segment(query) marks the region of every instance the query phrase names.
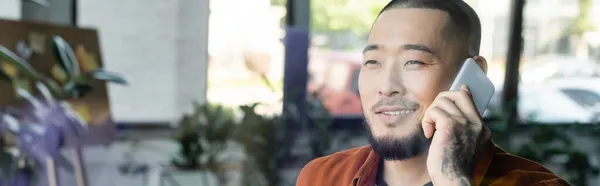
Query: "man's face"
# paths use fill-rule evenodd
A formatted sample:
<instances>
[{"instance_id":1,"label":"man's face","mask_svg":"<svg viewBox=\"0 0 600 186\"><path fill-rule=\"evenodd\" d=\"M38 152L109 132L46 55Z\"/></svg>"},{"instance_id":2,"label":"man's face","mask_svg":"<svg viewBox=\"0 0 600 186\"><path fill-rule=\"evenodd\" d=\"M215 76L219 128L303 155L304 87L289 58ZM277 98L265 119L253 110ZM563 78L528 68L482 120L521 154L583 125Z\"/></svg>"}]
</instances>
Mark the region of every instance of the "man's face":
<instances>
[{"instance_id":1,"label":"man's face","mask_svg":"<svg viewBox=\"0 0 600 186\"><path fill-rule=\"evenodd\" d=\"M421 120L423 113L431 104L438 93L448 90L459 64L455 59L459 50L455 49L452 44L445 37L444 30L448 16L445 12L438 10L414 8L394 8L383 12L373 25L364 54L364 58L358 81L362 107L372 139L372 146L383 158L399 160L410 158L420 154L426 150L429 144L422 131Z\"/></svg>"}]
</instances>

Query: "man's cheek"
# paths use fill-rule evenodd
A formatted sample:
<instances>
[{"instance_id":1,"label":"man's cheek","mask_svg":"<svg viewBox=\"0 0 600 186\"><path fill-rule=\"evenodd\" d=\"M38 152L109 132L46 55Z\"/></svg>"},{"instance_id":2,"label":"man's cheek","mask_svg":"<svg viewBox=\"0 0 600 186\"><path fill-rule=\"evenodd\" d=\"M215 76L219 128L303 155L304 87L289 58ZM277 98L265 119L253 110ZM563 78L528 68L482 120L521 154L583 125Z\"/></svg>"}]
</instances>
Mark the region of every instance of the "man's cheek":
<instances>
[{"instance_id":1,"label":"man's cheek","mask_svg":"<svg viewBox=\"0 0 600 186\"><path fill-rule=\"evenodd\" d=\"M420 81L412 81L405 83L405 86L408 91L413 94L419 99L422 101L426 101L421 99L429 97L432 93L431 92L436 89L434 84L433 83L429 81L422 80Z\"/></svg>"},{"instance_id":2,"label":"man's cheek","mask_svg":"<svg viewBox=\"0 0 600 186\"><path fill-rule=\"evenodd\" d=\"M435 98L440 92L444 91L444 89L440 82L434 81L422 80L424 81L415 81L408 83L405 84L407 89L417 98L420 104L420 110L424 111L425 110L431 105Z\"/></svg>"}]
</instances>

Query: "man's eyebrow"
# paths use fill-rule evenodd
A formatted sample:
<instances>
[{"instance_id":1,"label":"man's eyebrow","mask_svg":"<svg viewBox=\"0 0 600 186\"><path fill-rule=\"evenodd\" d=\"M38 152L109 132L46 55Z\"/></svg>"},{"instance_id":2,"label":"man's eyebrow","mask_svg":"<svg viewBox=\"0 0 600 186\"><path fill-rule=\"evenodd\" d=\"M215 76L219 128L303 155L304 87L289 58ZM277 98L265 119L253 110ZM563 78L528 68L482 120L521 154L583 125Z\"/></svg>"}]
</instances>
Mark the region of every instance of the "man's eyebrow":
<instances>
[{"instance_id":1,"label":"man's eyebrow","mask_svg":"<svg viewBox=\"0 0 600 186\"><path fill-rule=\"evenodd\" d=\"M366 46L363 50L363 54L369 51L376 50L380 49L379 48L379 45L375 44L370 44Z\"/></svg>"},{"instance_id":2,"label":"man's eyebrow","mask_svg":"<svg viewBox=\"0 0 600 186\"><path fill-rule=\"evenodd\" d=\"M435 55L435 53L433 49L427 46L420 44L405 44L400 47L403 50L416 50L433 54ZM367 52L380 49L380 46L376 44L368 44L363 50L363 54Z\"/></svg>"},{"instance_id":3,"label":"man's eyebrow","mask_svg":"<svg viewBox=\"0 0 600 186\"><path fill-rule=\"evenodd\" d=\"M404 50L416 50L426 52L435 55L435 54L434 50L429 47L425 46L426 45L416 44L405 44L400 47Z\"/></svg>"}]
</instances>

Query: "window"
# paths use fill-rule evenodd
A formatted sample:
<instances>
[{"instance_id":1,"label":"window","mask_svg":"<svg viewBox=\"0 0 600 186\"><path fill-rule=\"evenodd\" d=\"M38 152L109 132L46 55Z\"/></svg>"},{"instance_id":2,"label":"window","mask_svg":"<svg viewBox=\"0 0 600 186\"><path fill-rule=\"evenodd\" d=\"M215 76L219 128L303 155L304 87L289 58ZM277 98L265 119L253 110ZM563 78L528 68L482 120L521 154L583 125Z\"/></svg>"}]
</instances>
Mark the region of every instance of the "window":
<instances>
[{"instance_id":1,"label":"window","mask_svg":"<svg viewBox=\"0 0 600 186\"><path fill-rule=\"evenodd\" d=\"M269 107L268 115L280 112L280 107L283 96L284 45L282 41L284 34L282 21L285 15L285 1L253 0L234 0L230 1L210 0L209 46L208 47L210 58L208 66L208 78L207 101L233 107L257 102ZM312 76L311 77L319 80L320 76ZM231 7L232 3L236 5Z\"/></svg>"},{"instance_id":2,"label":"window","mask_svg":"<svg viewBox=\"0 0 600 186\"><path fill-rule=\"evenodd\" d=\"M309 68L310 77L315 77L308 82L310 92L320 85L325 85L330 87L323 90L325 94L338 96L324 96L324 101L330 111L335 110L335 113L341 113L345 116L352 115L360 116L361 111L357 82L362 56L362 49L365 45L371 25L379 12L390 0L373 0L369 1L359 0L311 0L311 31L312 41ZM500 87L504 77L504 72L508 33L510 1L469 0L468 2L479 15L482 23L481 55L488 59L488 76L496 86ZM493 116L495 112L499 111L501 92L498 90L484 117ZM341 62L344 69L350 69L352 73L345 73L344 78L334 74L330 66L338 66ZM529 35L535 36L536 32L531 31ZM338 112L340 107L349 108ZM330 75L336 76L336 78L326 77Z\"/></svg>"},{"instance_id":3,"label":"window","mask_svg":"<svg viewBox=\"0 0 600 186\"><path fill-rule=\"evenodd\" d=\"M375 19L378 13L390 0L373 0L369 1L361 0L311 0L311 30L312 44L310 47L311 54L309 64L309 71L310 77L323 77L311 79L308 83L309 87L308 91L313 91L320 90L325 106L334 116L343 117L353 117L362 118L361 112L360 100L358 96L357 80L362 58L362 49L366 44L366 40L372 23Z\"/></svg>"},{"instance_id":4,"label":"window","mask_svg":"<svg viewBox=\"0 0 600 186\"><path fill-rule=\"evenodd\" d=\"M580 14L580 12L589 12L598 7L599 3L593 3L593 6L587 6L579 1L528 1L525 7L523 28L524 46L521 58L520 81L520 91L530 91L532 96L521 96L519 100L519 114L523 115L525 111L536 113L536 122L547 123L590 122L590 118L595 115L592 111L600 102L600 92L592 86L598 83L600 79L597 75L599 71L599 57L594 55L600 48L600 40L595 39L599 32L592 29L593 25L598 25L600 16L594 13ZM540 106L521 104L535 100L539 100ZM535 90L531 87L544 87ZM552 14L546 14L542 12L555 12Z\"/></svg>"}]
</instances>

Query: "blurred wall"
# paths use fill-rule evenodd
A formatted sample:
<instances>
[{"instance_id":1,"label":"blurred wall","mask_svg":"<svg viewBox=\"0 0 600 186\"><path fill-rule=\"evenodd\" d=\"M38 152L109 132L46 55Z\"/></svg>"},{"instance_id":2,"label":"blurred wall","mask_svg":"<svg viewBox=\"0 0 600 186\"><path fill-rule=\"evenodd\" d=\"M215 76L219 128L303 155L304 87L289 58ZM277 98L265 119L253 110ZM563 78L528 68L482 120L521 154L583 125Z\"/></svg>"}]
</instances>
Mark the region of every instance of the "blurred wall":
<instances>
[{"instance_id":1,"label":"blurred wall","mask_svg":"<svg viewBox=\"0 0 600 186\"><path fill-rule=\"evenodd\" d=\"M9 19L13 20L20 19L21 15L21 0L0 0L0 19Z\"/></svg>"},{"instance_id":2,"label":"blurred wall","mask_svg":"<svg viewBox=\"0 0 600 186\"><path fill-rule=\"evenodd\" d=\"M186 1L182 0L130 0L124 1L84 0L79 2L79 26L97 28L100 36L105 66L109 69L124 74L131 83L128 87L114 86L109 87L113 115L117 121L128 122L141 122L172 121L183 112L189 110L192 100L204 101L206 92L207 56L209 0Z\"/></svg>"}]
</instances>

